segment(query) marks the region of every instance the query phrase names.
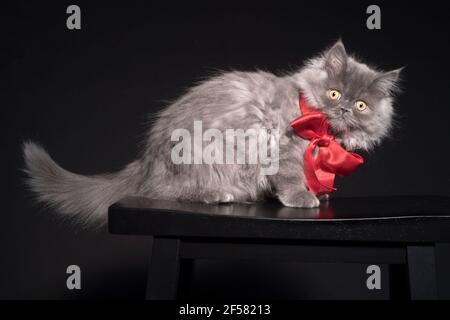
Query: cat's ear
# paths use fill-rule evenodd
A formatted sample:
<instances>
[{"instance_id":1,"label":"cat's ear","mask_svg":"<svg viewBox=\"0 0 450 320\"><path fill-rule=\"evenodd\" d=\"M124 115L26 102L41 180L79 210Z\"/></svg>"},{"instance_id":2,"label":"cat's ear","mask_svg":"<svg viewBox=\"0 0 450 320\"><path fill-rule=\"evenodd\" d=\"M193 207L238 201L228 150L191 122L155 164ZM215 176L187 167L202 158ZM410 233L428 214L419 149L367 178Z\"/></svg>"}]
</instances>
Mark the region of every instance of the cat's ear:
<instances>
[{"instance_id":1,"label":"cat's ear","mask_svg":"<svg viewBox=\"0 0 450 320\"><path fill-rule=\"evenodd\" d=\"M404 67L382 73L375 79L374 84L377 88L379 90L384 94L387 95L391 95L399 92L400 90L399 84L401 77L400 78L401 73L404 68Z\"/></svg>"},{"instance_id":2,"label":"cat's ear","mask_svg":"<svg viewBox=\"0 0 450 320\"><path fill-rule=\"evenodd\" d=\"M327 72L331 75L336 75L340 73L346 69L347 65L347 61L348 57L344 46L341 40L338 40L325 54L325 67Z\"/></svg>"}]
</instances>

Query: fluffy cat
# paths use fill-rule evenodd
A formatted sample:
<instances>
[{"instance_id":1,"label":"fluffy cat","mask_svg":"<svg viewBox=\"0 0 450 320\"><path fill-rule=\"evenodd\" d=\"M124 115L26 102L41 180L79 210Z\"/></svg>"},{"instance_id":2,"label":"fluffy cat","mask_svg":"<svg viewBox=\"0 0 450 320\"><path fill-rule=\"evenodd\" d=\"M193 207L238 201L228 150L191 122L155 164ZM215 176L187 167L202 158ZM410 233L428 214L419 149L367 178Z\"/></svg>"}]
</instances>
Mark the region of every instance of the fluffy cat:
<instances>
[{"instance_id":1,"label":"fluffy cat","mask_svg":"<svg viewBox=\"0 0 450 320\"><path fill-rule=\"evenodd\" d=\"M347 54L342 42L338 41L333 46L309 61L296 72L281 77L265 72L227 72L212 78L192 88L183 96L159 113L156 121L148 133L144 150L139 158L129 164L120 172L101 175L85 176L72 173L60 168L41 147L31 142L24 143L24 155L29 186L37 195L38 200L56 208L61 214L77 216L84 222L105 222L108 206L126 195L138 195L152 198L206 202L211 203L255 201L267 197L277 197L285 206L310 208L319 206L319 199L307 190L303 170L303 154L308 142L294 134L288 123L300 115L298 97L301 92L310 105L324 113L337 140L347 149L370 149L377 144L388 134L393 118L393 97L398 87L400 69L387 72L380 71L363 64ZM214 164L174 164L170 157L174 143L170 138L173 131L178 128L192 128L194 120L201 120L204 128L216 128L222 131L228 128L273 128L279 130L279 171L272 175L260 175L261 164L232 165Z\"/></svg>"}]
</instances>

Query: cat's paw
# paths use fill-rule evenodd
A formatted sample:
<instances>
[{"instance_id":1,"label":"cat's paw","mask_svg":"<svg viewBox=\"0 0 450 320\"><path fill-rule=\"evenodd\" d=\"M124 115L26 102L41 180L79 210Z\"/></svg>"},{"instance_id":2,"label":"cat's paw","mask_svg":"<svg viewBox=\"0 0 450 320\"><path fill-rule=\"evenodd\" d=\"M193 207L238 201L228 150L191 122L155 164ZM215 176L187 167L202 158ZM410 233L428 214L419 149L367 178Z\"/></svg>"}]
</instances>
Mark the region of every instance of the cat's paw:
<instances>
[{"instance_id":1,"label":"cat's paw","mask_svg":"<svg viewBox=\"0 0 450 320\"><path fill-rule=\"evenodd\" d=\"M283 205L290 207L307 208L313 208L318 207L320 203L319 199L310 192L305 190L306 191L301 191L299 192L280 195L279 198Z\"/></svg>"},{"instance_id":2,"label":"cat's paw","mask_svg":"<svg viewBox=\"0 0 450 320\"><path fill-rule=\"evenodd\" d=\"M227 203L235 201L234 200L234 196L231 194L226 192L212 191L214 192L210 192L205 195L204 196L202 200L206 203L209 204Z\"/></svg>"},{"instance_id":3,"label":"cat's paw","mask_svg":"<svg viewBox=\"0 0 450 320\"><path fill-rule=\"evenodd\" d=\"M323 194L318 197L319 201L324 202L325 202L329 201L330 197L330 195L328 194Z\"/></svg>"}]
</instances>

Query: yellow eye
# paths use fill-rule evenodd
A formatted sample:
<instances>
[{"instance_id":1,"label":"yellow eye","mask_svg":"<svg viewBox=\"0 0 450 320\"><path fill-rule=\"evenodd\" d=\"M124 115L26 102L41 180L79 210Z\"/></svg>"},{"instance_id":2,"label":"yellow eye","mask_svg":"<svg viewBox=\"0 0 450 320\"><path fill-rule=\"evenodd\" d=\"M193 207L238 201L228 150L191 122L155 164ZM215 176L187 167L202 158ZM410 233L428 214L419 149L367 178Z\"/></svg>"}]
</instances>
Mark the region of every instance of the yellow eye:
<instances>
[{"instance_id":1,"label":"yellow eye","mask_svg":"<svg viewBox=\"0 0 450 320\"><path fill-rule=\"evenodd\" d=\"M367 104L363 101L360 100L356 102L355 105L356 109L359 111L363 111L367 108Z\"/></svg>"},{"instance_id":2,"label":"yellow eye","mask_svg":"<svg viewBox=\"0 0 450 320\"><path fill-rule=\"evenodd\" d=\"M339 100L341 96L341 93L337 90L331 89L327 91L327 93L328 97L332 100Z\"/></svg>"}]
</instances>

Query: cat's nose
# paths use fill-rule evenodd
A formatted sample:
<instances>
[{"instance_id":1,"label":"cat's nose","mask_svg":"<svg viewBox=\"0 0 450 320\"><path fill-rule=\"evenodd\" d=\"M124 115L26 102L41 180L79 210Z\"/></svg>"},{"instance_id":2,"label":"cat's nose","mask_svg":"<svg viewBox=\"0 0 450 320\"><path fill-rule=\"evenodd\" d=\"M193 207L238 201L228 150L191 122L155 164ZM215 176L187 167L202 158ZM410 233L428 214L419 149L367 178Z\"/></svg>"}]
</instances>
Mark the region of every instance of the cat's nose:
<instances>
[{"instance_id":1,"label":"cat's nose","mask_svg":"<svg viewBox=\"0 0 450 320\"><path fill-rule=\"evenodd\" d=\"M349 109L342 107L340 107L340 109L343 114L350 111Z\"/></svg>"}]
</instances>

